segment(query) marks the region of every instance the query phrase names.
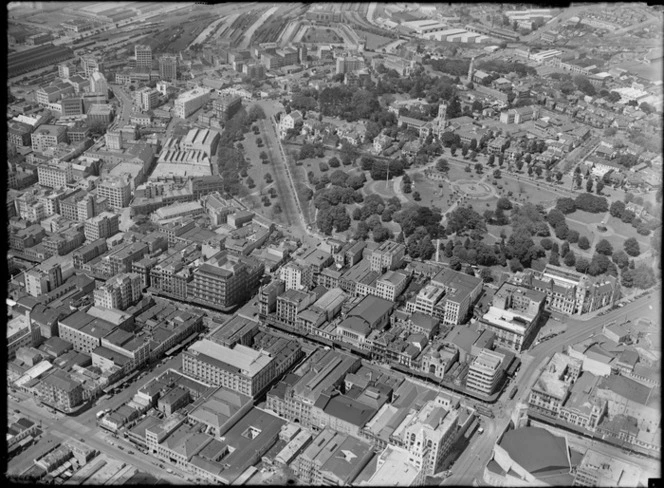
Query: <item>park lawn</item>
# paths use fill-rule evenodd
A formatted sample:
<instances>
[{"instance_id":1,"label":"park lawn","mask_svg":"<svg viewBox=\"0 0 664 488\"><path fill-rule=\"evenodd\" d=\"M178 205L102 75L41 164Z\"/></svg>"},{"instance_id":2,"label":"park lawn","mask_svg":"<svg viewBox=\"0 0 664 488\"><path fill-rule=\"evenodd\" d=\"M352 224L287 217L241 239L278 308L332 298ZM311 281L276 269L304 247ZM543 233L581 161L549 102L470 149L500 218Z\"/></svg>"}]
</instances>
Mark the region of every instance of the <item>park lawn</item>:
<instances>
[{"instance_id":1,"label":"park lawn","mask_svg":"<svg viewBox=\"0 0 664 488\"><path fill-rule=\"evenodd\" d=\"M642 252L649 249L652 236L652 232L649 236L644 236L636 232L636 229L630 224L622 222L619 218L611 216L608 221L608 225L613 228L613 229L616 234L620 234L625 237L615 236L621 240L620 249L622 249L622 242L629 237L634 237L639 243Z\"/></svg>"},{"instance_id":2,"label":"park lawn","mask_svg":"<svg viewBox=\"0 0 664 488\"><path fill-rule=\"evenodd\" d=\"M495 187L498 193L502 196L506 196L516 202L524 203L529 202L534 204L543 203L551 203L561 196L543 187L537 188L536 183L530 184L527 182L510 179L499 178ZM511 190L513 196L508 196ZM502 185L502 189L497 187Z\"/></svg>"},{"instance_id":3,"label":"park lawn","mask_svg":"<svg viewBox=\"0 0 664 488\"><path fill-rule=\"evenodd\" d=\"M605 214L603 213L593 213L580 210L576 210L576 211L570 214L566 215L567 220L572 219L580 221L586 224L600 224Z\"/></svg>"},{"instance_id":4,"label":"park lawn","mask_svg":"<svg viewBox=\"0 0 664 488\"><path fill-rule=\"evenodd\" d=\"M485 210L495 210L498 198L493 196L492 197L476 198L469 198L465 201L464 206L470 205L475 211L481 215L483 214Z\"/></svg>"},{"instance_id":5,"label":"park lawn","mask_svg":"<svg viewBox=\"0 0 664 488\"><path fill-rule=\"evenodd\" d=\"M586 225L576 222L572 222L569 220L567 220L567 225L570 230L575 230L579 232L579 236L586 236L591 244L593 243L596 235L599 234L597 230ZM570 244L570 249L574 250L575 253L579 252L582 253L592 253L592 247L586 251L580 249L577 243L573 243L575 244ZM550 239L555 240L555 235L551 229L552 233ZM559 241L559 246L563 243Z\"/></svg>"},{"instance_id":6,"label":"park lawn","mask_svg":"<svg viewBox=\"0 0 664 488\"><path fill-rule=\"evenodd\" d=\"M430 180L421 172L416 172L411 175L413 183L413 191L418 191L422 199L418 202L414 202L424 206L435 207L441 210L441 212L446 212L450 207L452 202L449 198L451 194L450 185L448 181L440 181ZM406 195L412 202L412 193Z\"/></svg>"},{"instance_id":7,"label":"park lawn","mask_svg":"<svg viewBox=\"0 0 664 488\"><path fill-rule=\"evenodd\" d=\"M393 39L386 37L378 35L358 29L356 32L362 37L366 37L366 48L370 50L374 50L393 41Z\"/></svg>"}]
</instances>

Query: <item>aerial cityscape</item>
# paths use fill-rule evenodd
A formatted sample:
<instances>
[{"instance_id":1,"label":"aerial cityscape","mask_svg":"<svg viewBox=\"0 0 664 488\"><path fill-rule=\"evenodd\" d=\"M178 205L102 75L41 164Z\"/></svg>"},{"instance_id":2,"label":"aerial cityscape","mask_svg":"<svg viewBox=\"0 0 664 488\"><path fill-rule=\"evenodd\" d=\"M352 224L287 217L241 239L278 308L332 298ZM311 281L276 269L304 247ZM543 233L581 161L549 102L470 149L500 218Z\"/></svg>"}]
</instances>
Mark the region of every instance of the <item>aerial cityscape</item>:
<instances>
[{"instance_id":1,"label":"aerial cityscape","mask_svg":"<svg viewBox=\"0 0 664 488\"><path fill-rule=\"evenodd\" d=\"M649 3L580 3L558 8L534 4L69 2L33 2L7 4L7 270L7 479L15 483L116 485L539 486L653 486L661 477L661 299L663 47L664 7Z\"/></svg>"}]
</instances>

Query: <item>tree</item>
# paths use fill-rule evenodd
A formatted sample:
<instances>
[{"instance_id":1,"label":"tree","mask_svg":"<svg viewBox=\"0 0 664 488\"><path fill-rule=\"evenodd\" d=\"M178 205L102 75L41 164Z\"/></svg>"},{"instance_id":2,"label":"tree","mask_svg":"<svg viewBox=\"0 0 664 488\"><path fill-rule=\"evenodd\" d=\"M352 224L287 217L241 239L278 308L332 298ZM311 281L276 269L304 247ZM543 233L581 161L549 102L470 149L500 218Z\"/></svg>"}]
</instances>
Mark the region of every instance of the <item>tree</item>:
<instances>
[{"instance_id":1,"label":"tree","mask_svg":"<svg viewBox=\"0 0 664 488\"><path fill-rule=\"evenodd\" d=\"M493 173L493 177L497 179L501 178L501 171L499 169L495 169Z\"/></svg>"},{"instance_id":2,"label":"tree","mask_svg":"<svg viewBox=\"0 0 664 488\"><path fill-rule=\"evenodd\" d=\"M443 158L439 159L436 165L437 170L441 172L446 173L449 171L449 164L447 159Z\"/></svg>"},{"instance_id":3,"label":"tree","mask_svg":"<svg viewBox=\"0 0 664 488\"><path fill-rule=\"evenodd\" d=\"M570 267L574 266L576 262L576 258L575 254L571 251L569 251L565 256L563 261L565 265Z\"/></svg>"},{"instance_id":4,"label":"tree","mask_svg":"<svg viewBox=\"0 0 664 488\"><path fill-rule=\"evenodd\" d=\"M468 145L464 144L462 147L462 156L465 158L467 155L469 151L469 149Z\"/></svg>"},{"instance_id":5,"label":"tree","mask_svg":"<svg viewBox=\"0 0 664 488\"><path fill-rule=\"evenodd\" d=\"M611 205L609 211L611 216L619 218L621 218L626 208L626 206L624 202L620 201L614 201Z\"/></svg>"},{"instance_id":6,"label":"tree","mask_svg":"<svg viewBox=\"0 0 664 488\"><path fill-rule=\"evenodd\" d=\"M494 166L495 162L495 156L494 154L490 154L488 159L487 164L490 166Z\"/></svg>"},{"instance_id":7,"label":"tree","mask_svg":"<svg viewBox=\"0 0 664 488\"><path fill-rule=\"evenodd\" d=\"M421 200L421 196L420 196L419 192L415 191L412 195L414 200L416 201L420 201Z\"/></svg>"},{"instance_id":8,"label":"tree","mask_svg":"<svg viewBox=\"0 0 664 488\"><path fill-rule=\"evenodd\" d=\"M503 196L504 197L500 197L496 204L496 208L499 209L505 210L509 210L513 207L511 202L508 198Z\"/></svg>"},{"instance_id":9,"label":"tree","mask_svg":"<svg viewBox=\"0 0 664 488\"><path fill-rule=\"evenodd\" d=\"M341 164L339 160L336 156L334 156L328 160L328 163L329 167L334 168L336 168L340 167Z\"/></svg>"},{"instance_id":10,"label":"tree","mask_svg":"<svg viewBox=\"0 0 664 488\"><path fill-rule=\"evenodd\" d=\"M564 214L568 214L573 213L576 209L575 199L564 197L566 198L561 198L556 201L556 209L560 210Z\"/></svg>"},{"instance_id":11,"label":"tree","mask_svg":"<svg viewBox=\"0 0 664 488\"><path fill-rule=\"evenodd\" d=\"M519 170L520 172L524 165L524 163L523 159L520 159L515 162L518 172Z\"/></svg>"},{"instance_id":12,"label":"tree","mask_svg":"<svg viewBox=\"0 0 664 488\"><path fill-rule=\"evenodd\" d=\"M372 234L373 236L373 240L378 243L383 242L389 239L391 235L391 232L385 227L381 225L380 226L374 229L373 228Z\"/></svg>"},{"instance_id":13,"label":"tree","mask_svg":"<svg viewBox=\"0 0 664 488\"><path fill-rule=\"evenodd\" d=\"M640 263L634 270L632 274L633 278L633 286L641 289L645 289L649 288L654 285L656 281L654 271L651 267L644 263Z\"/></svg>"},{"instance_id":14,"label":"tree","mask_svg":"<svg viewBox=\"0 0 664 488\"><path fill-rule=\"evenodd\" d=\"M590 264L588 260L587 259L583 257L579 257L576 261L576 271L582 273L586 273L588 269Z\"/></svg>"},{"instance_id":15,"label":"tree","mask_svg":"<svg viewBox=\"0 0 664 488\"><path fill-rule=\"evenodd\" d=\"M626 253L630 256L635 257L640 255L640 247L638 241L633 237L629 237L631 238L626 239L624 243L624 249Z\"/></svg>"},{"instance_id":16,"label":"tree","mask_svg":"<svg viewBox=\"0 0 664 488\"><path fill-rule=\"evenodd\" d=\"M513 258L509 260L509 267L511 272L515 273L523 270L524 269L520 261L516 258Z\"/></svg>"},{"instance_id":17,"label":"tree","mask_svg":"<svg viewBox=\"0 0 664 488\"><path fill-rule=\"evenodd\" d=\"M477 174L478 174L482 173L483 167L483 165L479 162L475 164L474 168ZM498 171L500 170L495 170Z\"/></svg>"},{"instance_id":18,"label":"tree","mask_svg":"<svg viewBox=\"0 0 664 488\"><path fill-rule=\"evenodd\" d=\"M530 176L532 176L533 172L533 168L532 166L528 166L527 173Z\"/></svg>"},{"instance_id":19,"label":"tree","mask_svg":"<svg viewBox=\"0 0 664 488\"><path fill-rule=\"evenodd\" d=\"M612 258L613 262L620 268L622 269L626 268L629 264L629 258L627 254L626 254L624 250L618 250L613 253Z\"/></svg>"},{"instance_id":20,"label":"tree","mask_svg":"<svg viewBox=\"0 0 664 488\"><path fill-rule=\"evenodd\" d=\"M577 188L581 188L582 184L582 177L580 173L577 173L575 179L575 184Z\"/></svg>"},{"instance_id":21,"label":"tree","mask_svg":"<svg viewBox=\"0 0 664 488\"><path fill-rule=\"evenodd\" d=\"M563 173L559 171L558 170L555 175L556 180L559 182L561 181L563 177Z\"/></svg>"},{"instance_id":22,"label":"tree","mask_svg":"<svg viewBox=\"0 0 664 488\"><path fill-rule=\"evenodd\" d=\"M485 283L489 283L494 281L492 273L490 268L486 267L480 270L480 277L483 281Z\"/></svg>"},{"instance_id":23,"label":"tree","mask_svg":"<svg viewBox=\"0 0 664 488\"><path fill-rule=\"evenodd\" d=\"M567 238L567 235L569 231L569 229L566 223L562 222L555 226L554 230L556 237L563 240Z\"/></svg>"},{"instance_id":24,"label":"tree","mask_svg":"<svg viewBox=\"0 0 664 488\"><path fill-rule=\"evenodd\" d=\"M556 253L552 252L549 258L549 264L553 265L554 266L560 266L559 255Z\"/></svg>"},{"instance_id":25,"label":"tree","mask_svg":"<svg viewBox=\"0 0 664 488\"><path fill-rule=\"evenodd\" d=\"M456 271L460 271L462 266L459 258L455 256L452 256L449 263L451 269L455 270Z\"/></svg>"},{"instance_id":26,"label":"tree","mask_svg":"<svg viewBox=\"0 0 664 488\"><path fill-rule=\"evenodd\" d=\"M588 179L586 183L586 190L588 193L592 192L593 185L593 181L592 178L588 178Z\"/></svg>"},{"instance_id":27,"label":"tree","mask_svg":"<svg viewBox=\"0 0 664 488\"><path fill-rule=\"evenodd\" d=\"M259 155L260 159L265 160L269 159L268 158L268 156L266 152L265 151L261 151Z\"/></svg>"},{"instance_id":28,"label":"tree","mask_svg":"<svg viewBox=\"0 0 664 488\"><path fill-rule=\"evenodd\" d=\"M599 179L596 185L596 193L600 195L605 185L603 181L603 180Z\"/></svg>"},{"instance_id":29,"label":"tree","mask_svg":"<svg viewBox=\"0 0 664 488\"><path fill-rule=\"evenodd\" d=\"M605 239L603 239L599 241L599 242L596 246L595 251L598 253L603 254L609 256L613 254L613 248L609 241Z\"/></svg>"},{"instance_id":30,"label":"tree","mask_svg":"<svg viewBox=\"0 0 664 488\"><path fill-rule=\"evenodd\" d=\"M579 249L586 250L590 248L590 243L587 237L585 236L580 236L578 242Z\"/></svg>"},{"instance_id":31,"label":"tree","mask_svg":"<svg viewBox=\"0 0 664 488\"><path fill-rule=\"evenodd\" d=\"M246 180L246 184L249 189L251 189L255 187L255 183L253 179L250 177L249 176Z\"/></svg>"},{"instance_id":32,"label":"tree","mask_svg":"<svg viewBox=\"0 0 664 488\"><path fill-rule=\"evenodd\" d=\"M545 238L540 241L540 243L541 247L546 250L551 250L553 245L553 244L552 240L548 238Z\"/></svg>"},{"instance_id":33,"label":"tree","mask_svg":"<svg viewBox=\"0 0 664 488\"><path fill-rule=\"evenodd\" d=\"M360 221L362 218L362 212L360 208L359 207L354 209L352 215L352 219L356 221Z\"/></svg>"},{"instance_id":34,"label":"tree","mask_svg":"<svg viewBox=\"0 0 664 488\"><path fill-rule=\"evenodd\" d=\"M266 173L264 177L264 178L267 184L272 183L273 179L272 175L270 173Z\"/></svg>"},{"instance_id":35,"label":"tree","mask_svg":"<svg viewBox=\"0 0 664 488\"><path fill-rule=\"evenodd\" d=\"M570 247L568 242L566 241L564 241L561 247L561 250L560 255L564 257L570 252Z\"/></svg>"}]
</instances>

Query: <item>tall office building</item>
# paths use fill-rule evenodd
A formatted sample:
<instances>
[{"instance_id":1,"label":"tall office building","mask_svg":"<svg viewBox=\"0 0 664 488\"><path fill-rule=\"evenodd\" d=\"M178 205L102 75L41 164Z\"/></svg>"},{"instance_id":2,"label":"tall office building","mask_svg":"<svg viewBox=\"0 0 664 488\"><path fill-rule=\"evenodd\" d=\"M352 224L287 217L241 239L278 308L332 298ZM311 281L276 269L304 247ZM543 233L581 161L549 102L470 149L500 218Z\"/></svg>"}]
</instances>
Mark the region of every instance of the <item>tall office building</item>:
<instances>
[{"instance_id":1,"label":"tall office building","mask_svg":"<svg viewBox=\"0 0 664 488\"><path fill-rule=\"evenodd\" d=\"M90 77L94 72L103 71L103 64L94 57L92 56L86 56L81 58L81 69L86 77Z\"/></svg>"},{"instance_id":2,"label":"tall office building","mask_svg":"<svg viewBox=\"0 0 664 488\"><path fill-rule=\"evenodd\" d=\"M177 79L177 57L173 55L163 55L159 60L159 70L161 80L173 81Z\"/></svg>"},{"instance_id":3,"label":"tall office building","mask_svg":"<svg viewBox=\"0 0 664 488\"><path fill-rule=\"evenodd\" d=\"M152 51L150 46L144 45L135 45L136 68L152 68Z\"/></svg>"},{"instance_id":4,"label":"tall office building","mask_svg":"<svg viewBox=\"0 0 664 488\"><path fill-rule=\"evenodd\" d=\"M90 92L95 93L102 94L105 98L108 94L108 83L103 73L97 71L92 73L90 77Z\"/></svg>"}]
</instances>

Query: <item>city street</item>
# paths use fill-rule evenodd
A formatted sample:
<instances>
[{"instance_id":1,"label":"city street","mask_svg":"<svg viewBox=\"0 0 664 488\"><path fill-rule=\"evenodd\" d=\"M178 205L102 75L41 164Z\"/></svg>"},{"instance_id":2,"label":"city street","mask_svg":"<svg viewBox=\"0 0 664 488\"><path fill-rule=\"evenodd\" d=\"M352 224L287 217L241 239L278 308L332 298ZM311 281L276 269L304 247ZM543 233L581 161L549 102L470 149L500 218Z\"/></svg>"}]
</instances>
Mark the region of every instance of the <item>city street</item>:
<instances>
[{"instance_id":1,"label":"city street","mask_svg":"<svg viewBox=\"0 0 664 488\"><path fill-rule=\"evenodd\" d=\"M558 336L530 349L529 353L522 356L522 365L514 383L519 387L518 392L514 399L507 401L500 399L493 408L496 419L482 418L485 431L482 435L476 437L462 454L451 469L453 475L445 480L442 485L470 485L475 478L481 483L485 466L491 458L493 447L509 423L511 414L519 402L526 403L530 388L554 352L561 352L564 346L576 343L601 330L602 326L611 322L621 323L627 320L635 320L652 314L656 324L659 316L659 292L656 290L624 306L601 316L595 316L587 320L571 319L566 320L567 330ZM654 306L652 310L648 309L650 305ZM649 310L648 314L643 312Z\"/></svg>"},{"instance_id":2,"label":"city street","mask_svg":"<svg viewBox=\"0 0 664 488\"><path fill-rule=\"evenodd\" d=\"M51 432L65 440L69 438L79 440L84 439L86 444L114 458L134 466L140 470L147 472L176 484L184 484L187 477L191 475L154 457L142 453L134 445L123 439L113 437L110 433L96 426L96 413L102 409L109 408L114 409L131 399L139 387L143 385L169 368L177 369L181 363L181 356L177 356L159 365L145 377L131 385L102 404L96 404L88 410L76 417L69 417L62 414L51 414L46 407L36 406L34 397L22 392L12 392L12 396L20 398L20 403L9 397L8 402L8 411L18 410L31 419L42 423L42 431ZM168 473L157 466L161 463L173 470L173 474ZM128 450L132 450L133 455L128 455ZM108 441L114 442L112 446ZM117 446L123 446L123 450Z\"/></svg>"},{"instance_id":3,"label":"city street","mask_svg":"<svg viewBox=\"0 0 664 488\"><path fill-rule=\"evenodd\" d=\"M130 95L126 92L124 88L118 85L113 85L109 84L109 87L113 92L121 107L120 114L117 114L109 130L122 127L130 122L130 117L132 109L132 101Z\"/></svg>"}]
</instances>

